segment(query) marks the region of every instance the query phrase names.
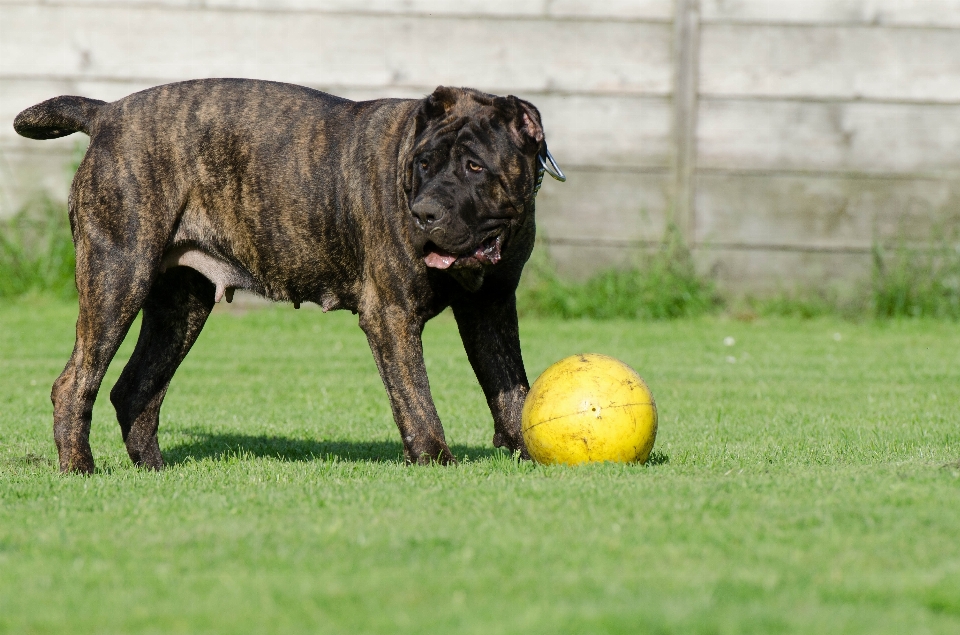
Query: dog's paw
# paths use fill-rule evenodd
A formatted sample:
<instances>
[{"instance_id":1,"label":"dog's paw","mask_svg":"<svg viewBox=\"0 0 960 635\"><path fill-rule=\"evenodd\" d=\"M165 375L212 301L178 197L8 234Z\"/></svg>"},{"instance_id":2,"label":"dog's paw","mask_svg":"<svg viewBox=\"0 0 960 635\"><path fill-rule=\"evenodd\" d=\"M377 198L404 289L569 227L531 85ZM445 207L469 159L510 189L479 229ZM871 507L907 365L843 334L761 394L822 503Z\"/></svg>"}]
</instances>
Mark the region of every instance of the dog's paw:
<instances>
[{"instance_id":1,"label":"dog's paw","mask_svg":"<svg viewBox=\"0 0 960 635\"><path fill-rule=\"evenodd\" d=\"M521 436L512 437L502 432L495 432L493 439L493 443L494 447L506 449L515 454L519 453L520 458L526 460L531 460L531 457Z\"/></svg>"},{"instance_id":2,"label":"dog's paw","mask_svg":"<svg viewBox=\"0 0 960 635\"><path fill-rule=\"evenodd\" d=\"M436 448L415 450L405 449L404 453L407 464L414 465L429 465L433 464L448 465L456 465L458 462L445 443Z\"/></svg>"}]
</instances>

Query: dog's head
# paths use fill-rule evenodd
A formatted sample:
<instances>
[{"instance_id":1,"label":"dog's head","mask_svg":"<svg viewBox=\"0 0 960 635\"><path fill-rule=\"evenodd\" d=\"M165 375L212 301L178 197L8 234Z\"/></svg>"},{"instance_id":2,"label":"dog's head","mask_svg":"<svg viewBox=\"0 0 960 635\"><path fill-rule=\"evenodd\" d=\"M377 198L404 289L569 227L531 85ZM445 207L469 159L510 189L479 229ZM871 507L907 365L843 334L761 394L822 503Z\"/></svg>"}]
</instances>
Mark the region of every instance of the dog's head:
<instances>
[{"instance_id":1,"label":"dog's head","mask_svg":"<svg viewBox=\"0 0 960 635\"><path fill-rule=\"evenodd\" d=\"M538 155L545 146L540 114L532 104L513 96L499 97L468 89L441 87L423 101L416 116L416 127L412 150L406 158L404 185L407 194L414 245L429 268L480 271L499 262L513 235L521 225L533 199L538 171Z\"/></svg>"}]
</instances>

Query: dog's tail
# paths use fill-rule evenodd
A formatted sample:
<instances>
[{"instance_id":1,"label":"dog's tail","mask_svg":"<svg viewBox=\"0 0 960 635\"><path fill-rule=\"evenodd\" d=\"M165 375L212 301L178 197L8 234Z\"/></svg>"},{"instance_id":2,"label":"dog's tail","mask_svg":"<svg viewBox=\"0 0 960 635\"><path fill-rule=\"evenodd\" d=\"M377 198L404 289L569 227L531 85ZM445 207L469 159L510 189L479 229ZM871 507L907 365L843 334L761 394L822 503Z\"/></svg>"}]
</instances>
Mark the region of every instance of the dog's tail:
<instances>
[{"instance_id":1,"label":"dog's tail","mask_svg":"<svg viewBox=\"0 0 960 635\"><path fill-rule=\"evenodd\" d=\"M75 132L83 132L89 134L92 122L99 108L107 102L76 96L61 96L48 100L24 110L18 114L14 121L14 130L23 137L42 140L64 137Z\"/></svg>"}]
</instances>

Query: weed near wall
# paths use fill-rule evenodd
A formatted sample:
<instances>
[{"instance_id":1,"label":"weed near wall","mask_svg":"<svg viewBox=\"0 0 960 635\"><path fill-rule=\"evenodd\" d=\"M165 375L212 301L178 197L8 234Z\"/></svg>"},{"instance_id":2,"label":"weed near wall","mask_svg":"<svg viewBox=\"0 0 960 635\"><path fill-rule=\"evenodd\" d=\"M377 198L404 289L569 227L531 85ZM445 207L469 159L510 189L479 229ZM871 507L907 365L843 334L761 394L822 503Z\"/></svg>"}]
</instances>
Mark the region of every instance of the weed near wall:
<instances>
[{"instance_id":1,"label":"weed near wall","mask_svg":"<svg viewBox=\"0 0 960 635\"><path fill-rule=\"evenodd\" d=\"M11 297L34 293L43 293L69 299L77 294L74 279L75 255L66 207L45 196L38 196L13 217L0 221L0 297Z\"/></svg>"},{"instance_id":2,"label":"weed near wall","mask_svg":"<svg viewBox=\"0 0 960 635\"><path fill-rule=\"evenodd\" d=\"M635 266L627 269L613 269L602 272L579 284L560 278L541 244L527 266L518 293L518 310L523 315L602 319L621 318L664 319L696 316L721 310L723 302L711 280L697 273L692 256L677 228L669 227L661 243L653 252L638 254Z\"/></svg>"},{"instance_id":3,"label":"weed near wall","mask_svg":"<svg viewBox=\"0 0 960 635\"><path fill-rule=\"evenodd\" d=\"M875 318L927 317L960 319L960 231L954 230L953 235L945 234L933 240L929 246L920 249L901 243L891 250L875 247L873 251L872 308Z\"/></svg>"},{"instance_id":4,"label":"weed near wall","mask_svg":"<svg viewBox=\"0 0 960 635\"><path fill-rule=\"evenodd\" d=\"M603 271L584 282L572 282L559 276L541 244L526 268L518 293L518 308L521 314L570 318L627 318L664 319L702 315L723 310L752 318L769 316L809 318L837 316L855 320L874 318L880 320L924 317L960 320L960 230L936 232L926 245L917 245L899 241L892 247L874 246L871 277L846 294L830 289L810 288L755 297L733 298L721 295L711 279L697 273L689 250L675 229L668 229L663 241L654 252L639 256L633 268Z\"/></svg>"}]
</instances>

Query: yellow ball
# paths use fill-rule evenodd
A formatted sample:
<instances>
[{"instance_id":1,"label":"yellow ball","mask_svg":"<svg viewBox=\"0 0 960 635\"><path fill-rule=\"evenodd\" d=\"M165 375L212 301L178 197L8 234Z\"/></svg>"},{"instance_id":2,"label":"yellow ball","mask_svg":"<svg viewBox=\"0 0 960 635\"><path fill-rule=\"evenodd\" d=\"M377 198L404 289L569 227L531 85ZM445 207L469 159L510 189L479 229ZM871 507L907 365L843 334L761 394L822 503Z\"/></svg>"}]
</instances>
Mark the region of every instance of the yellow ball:
<instances>
[{"instance_id":1,"label":"yellow ball","mask_svg":"<svg viewBox=\"0 0 960 635\"><path fill-rule=\"evenodd\" d=\"M653 396L641 377L629 366L614 358L598 354L579 354L564 359L550 366L533 384L523 406L522 417L522 434L530 454L537 463L571 465L589 462L646 462L653 447L657 430L657 411Z\"/></svg>"}]
</instances>

